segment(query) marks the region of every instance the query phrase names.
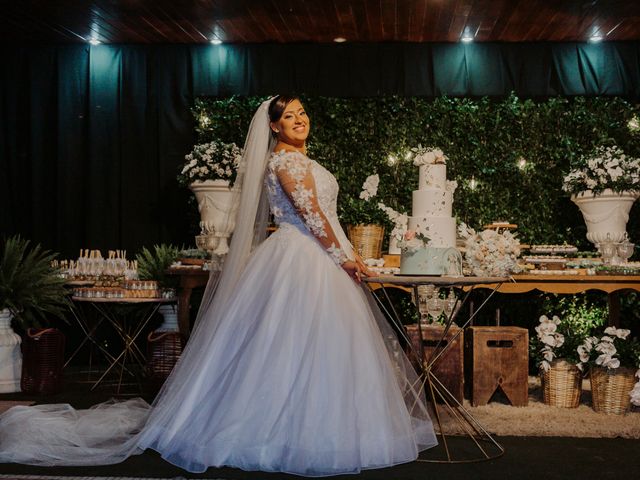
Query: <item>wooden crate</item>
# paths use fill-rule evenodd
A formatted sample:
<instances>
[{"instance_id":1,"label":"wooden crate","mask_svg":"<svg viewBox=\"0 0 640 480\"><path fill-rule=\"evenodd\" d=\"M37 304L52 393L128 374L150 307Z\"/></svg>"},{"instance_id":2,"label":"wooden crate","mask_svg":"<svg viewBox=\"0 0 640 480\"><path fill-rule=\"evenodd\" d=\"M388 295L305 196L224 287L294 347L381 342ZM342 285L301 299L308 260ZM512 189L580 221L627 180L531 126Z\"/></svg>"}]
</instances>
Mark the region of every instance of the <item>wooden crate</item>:
<instances>
[{"instance_id":1,"label":"wooden crate","mask_svg":"<svg viewBox=\"0 0 640 480\"><path fill-rule=\"evenodd\" d=\"M528 402L528 330L520 327L494 327L474 326L468 328L465 336L467 355L467 371L471 388L471 402L473 406L486 405L497 390L501 389L504 394L513 406L526 406Z\"/></svg>"},{"instance_id":2,"label":"wooden crate","mask_svg":"<svg viewBox=\"0 0 640 480\"><path fill-rule=\"evenodd\" d=\"M458 402L462 403L464 394L464 347L463 334L458 326L452 326L449 330L445 339L438 349L440 351L451 342L451 346L433 365L432 372L452 394ZM444 326L440 325L421 326L424 350L424 359L428 362L436 350L437 342L442 337ZM421 349L418 324L405 326L415 352L420 355ZM413 362L420 362L415 356L409 355ZM453 338L460 332L457 338Z\"/></svg>"}]
</instances>

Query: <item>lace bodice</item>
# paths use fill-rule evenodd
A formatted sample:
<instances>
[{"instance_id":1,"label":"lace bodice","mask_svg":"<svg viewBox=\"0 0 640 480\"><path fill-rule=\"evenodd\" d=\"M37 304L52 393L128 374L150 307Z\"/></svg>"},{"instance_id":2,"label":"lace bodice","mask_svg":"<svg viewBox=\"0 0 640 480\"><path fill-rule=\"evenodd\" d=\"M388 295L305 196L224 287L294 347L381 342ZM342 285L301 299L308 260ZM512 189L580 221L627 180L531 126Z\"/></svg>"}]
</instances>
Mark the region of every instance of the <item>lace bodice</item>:
<instances>
[{"instance_id":1,"label":"lace bodice","mask_svg":"<svg viewBox=\"0 0 640 480\"><path fill-rule=\"evenodd\" d=\"M265 179L271 211L277 225L289 224L308 234L315 236L325 247L338 264L351 257L350 246L340 226L337 214L337 199L339 187L335 177L327 170L315 161L298 152L282 151L271 154Z\"/></svg>"}]
</instances>

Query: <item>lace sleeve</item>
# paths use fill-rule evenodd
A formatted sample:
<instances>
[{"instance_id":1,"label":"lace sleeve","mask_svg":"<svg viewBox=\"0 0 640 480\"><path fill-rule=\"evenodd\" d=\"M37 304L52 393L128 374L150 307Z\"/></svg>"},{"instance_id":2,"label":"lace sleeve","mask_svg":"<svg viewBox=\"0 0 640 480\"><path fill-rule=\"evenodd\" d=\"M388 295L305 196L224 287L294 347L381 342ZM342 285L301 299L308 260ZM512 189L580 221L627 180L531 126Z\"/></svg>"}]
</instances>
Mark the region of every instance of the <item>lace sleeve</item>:
<instances>
[{"instance_id":1,"label":"lace sleeve","mask_svg":"<svg viewBox=\"0 0 640 480\"><path fill-rule=\"evenodd\" d=\"M282 154L273 165L278 181L296 209L304 223L309 230L324 247L336 264L340 265L348 259L326 217L319 206L314 178L311 172L312 162L301 154Z\"/></svg>"}]
</instances>

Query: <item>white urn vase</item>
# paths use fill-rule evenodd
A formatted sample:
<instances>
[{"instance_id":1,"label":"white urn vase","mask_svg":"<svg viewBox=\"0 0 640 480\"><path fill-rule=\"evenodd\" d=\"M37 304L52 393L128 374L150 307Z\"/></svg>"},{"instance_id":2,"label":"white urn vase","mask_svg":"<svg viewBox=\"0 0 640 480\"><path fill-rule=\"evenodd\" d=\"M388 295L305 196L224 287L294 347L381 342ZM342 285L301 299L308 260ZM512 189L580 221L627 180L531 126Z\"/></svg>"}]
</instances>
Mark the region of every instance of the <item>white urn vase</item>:
<instances>
[{"instance_id":1,"label":"white urn vase","mask_svg":"<svg viewBox=\"0 0 640 480\"><path fill-rule=\"evenodd\" d=\"M571 199L580 209L587 227L587 239L596 245L606 242L620 243L626 239L626 226L631 208L636 199L640 196L640 192L614 192L610 189L606 189L600 194L594 195L592 191L588 190L572 195Z\"/></svg>"},{"instance_id":2,"label":"white urn vase","mask_svg":"<svg viewBox=\"0 0 640 480\"><path fill-rule=\"evenodd\" d=\"M21 340L20 336L15 333L11 327L11 320L13 316L7 308L0 311L0 393L20 392L20 386L22 367L22 357L20 348Z\"/></svg>"},{"instance_id":3,"label":"white urn vase","mask_svg":"<svg viewBox=\"0 0 640 480\"><path fill-rule=\"evenodd\" d=\"M391 255L399 255L401 254L401 250L397 243L398 243L398 240L396 235L392 232L389 239L389 244L388 253Z\"/></svg>"},{"instance_id":4,"label":"white urn vase","mask_svg":"<svg viewBox=\"0 0 640 480\"><path fill-rule=\"evenodd\" d=\"M225 255L229 250L227 241L234 229L239 199L238 191L232 191L227 180L215 180L197 181L189 185L196 197L201 218L200 224L201 234L215 239L208 245L215 255Z\"/></svg>"},{"instance_id":5,"label":"white urn vase","mask_svg":"<svg viewBox=\"0 0 640 480\"><path fill-rule=\"evenodd\" d=\"M174 304L166 304L159 307L158 311L163 317L163 323L155 330L164 332L169 331L179 331L178 321L177 306Z\"/></svg>"}]
</instances>

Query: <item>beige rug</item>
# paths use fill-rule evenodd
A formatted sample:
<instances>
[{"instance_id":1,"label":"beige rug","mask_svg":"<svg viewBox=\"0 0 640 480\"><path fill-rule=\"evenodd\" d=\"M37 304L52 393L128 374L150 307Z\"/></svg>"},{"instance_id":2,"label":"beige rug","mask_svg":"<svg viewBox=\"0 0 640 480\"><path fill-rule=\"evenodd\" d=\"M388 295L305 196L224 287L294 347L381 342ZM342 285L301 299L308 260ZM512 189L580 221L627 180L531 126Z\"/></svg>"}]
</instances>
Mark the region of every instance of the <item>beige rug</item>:
<instances>
[{"instance_id":1,"label":"beige rug","mask_svg":"<svg viewBox=\"0 0 640 480\"><path fill-rule=\"evenodd\" d=\"M15 406L20 406L18 405L27 406L32 405L36 402L30 401L0 401L0 414L1 414L7 410Z\"/></svg>"},{"instance_id":2,"label":"beige rug","mask_svg":"<svg viewBox=\"0 0 640 480\"><path fill-rule=\"evenodd\" d=\"M584 380L580 407L573 409L569 409L546 406L542 401L542 394L539 377L529 377L529 405L525 407L516 407L497 401L481 407L472 407L466 399L463 406L490 432L502 436L549 436L572 437L611 438L615 437L640 439L640 409L635 407L625 415L609 415L595 412L591 407L591 393L588 379ZM443 420L443 428L447 433L460 434L464 431L453 418L446 416Z\"/></svg>"}]
</instances>

